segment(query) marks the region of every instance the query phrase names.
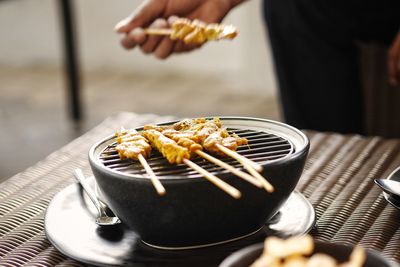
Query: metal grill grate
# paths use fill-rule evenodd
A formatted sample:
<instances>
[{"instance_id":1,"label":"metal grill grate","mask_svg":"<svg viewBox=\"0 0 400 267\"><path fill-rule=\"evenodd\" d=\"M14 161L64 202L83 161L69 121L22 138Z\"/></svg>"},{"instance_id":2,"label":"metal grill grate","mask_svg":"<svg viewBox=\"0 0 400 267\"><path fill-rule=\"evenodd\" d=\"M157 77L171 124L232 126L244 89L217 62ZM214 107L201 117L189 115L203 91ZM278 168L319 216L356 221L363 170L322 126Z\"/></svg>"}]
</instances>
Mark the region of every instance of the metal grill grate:
<instances>
[{"instance_id":1,"label":"metal grill grate","mask_svg":"<svg viewBox=\"0 0 400 267\"><path fill-rule=\"evenodd\" d=\"M238 136L248 138L249 144L238 148L236 152L256 162L262 163L271 160L282 158L294 152L294 146L287 140L276 135L264 132L251 130L235 129L228 128L229 132L236 133ZM99 157L102 163L107 167L113 170L122 172L127 174L138 175L146 175L146 172L140 163L129 159L121 160L115 148L117 143L114 142L103 150ZM199 174L183 164L177 165L172 165L155 149L153 149L151 157L147 159L150 166L158 177L167 176L177 176L194 177L199 176ZM220 167L201 158L197 157L191 160L203 168L212 173L221 173L226 171ZM240 163L229 157L223 157L215 156L218 158L236 168L241 168Z\"/></svg>"}]
</instances>

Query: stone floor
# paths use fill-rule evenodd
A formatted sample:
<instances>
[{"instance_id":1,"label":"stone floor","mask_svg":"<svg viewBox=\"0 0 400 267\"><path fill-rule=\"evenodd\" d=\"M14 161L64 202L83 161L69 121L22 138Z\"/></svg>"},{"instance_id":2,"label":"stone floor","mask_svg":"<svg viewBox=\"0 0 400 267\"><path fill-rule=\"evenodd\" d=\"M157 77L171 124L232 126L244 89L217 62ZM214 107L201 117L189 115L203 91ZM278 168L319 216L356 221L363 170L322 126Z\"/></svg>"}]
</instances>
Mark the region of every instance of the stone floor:
<instances>
[{"instance_id":1,"label":"stone floor","mask_svg":"<svg viewBox=\"0 0 400 267\"><path fill-rule=\"evenodd\" d=\"M154 113L162 115L172 115L180 117L213 116L231 115L261 117L279 120L279 114L276 102L274 98L255 93L251 94L240 93L229 85L212 77L190 77L173 74L163 74L156 77L134 74L111 73L104 71L85 73L82 93L85 118L79 125L72 123L69 119L67 114L66 94L63 83L63 75L60 71L53 68L40 67L22 68L9 68L0 66L0 142L2 150L0 157L0 181L5 179L23 170L39 161L52 152L99 123L108 116L123 111L129 111L139 113Z\"/></svg>"}]
</instances>

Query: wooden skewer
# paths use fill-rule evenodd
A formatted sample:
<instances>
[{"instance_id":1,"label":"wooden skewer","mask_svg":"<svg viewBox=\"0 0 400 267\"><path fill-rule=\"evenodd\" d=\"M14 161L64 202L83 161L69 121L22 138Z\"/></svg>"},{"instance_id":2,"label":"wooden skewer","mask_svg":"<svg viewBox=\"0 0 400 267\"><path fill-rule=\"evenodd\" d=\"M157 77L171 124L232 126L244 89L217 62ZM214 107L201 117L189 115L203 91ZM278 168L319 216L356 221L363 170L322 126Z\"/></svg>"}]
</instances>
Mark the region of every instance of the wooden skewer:
<instances>
[{"instance_id":1,"label":"wooden skewer","mask_svg":"<svg viewBox=\"0 0 400 267\"><path fill-rule=\"evenodd\" d=\"M267 192L271 192L270 193L274 191L274 187L264 178L266 177L261 176L253 167L247 164L243 163L242 162L243 167L252 175L260 181Z\"/></svg>"},{"instance_id":2,"label":"wooden skewer","mask_svg":"<svg viewBox=\"0 0 400 267\"><path fill-rule=\"evenodd\" d=\"M140 162L146 171L150 178L152 183L156 190L159 195L163 195L167 192L166 191L164 187L159 180L151 168L142 154L139 154L138 158Z\"/></svg>"},{"instance_id":3,"label":"wooden skewer","mask_svg":"<svg viewBox=\"0 0 400 267\"><path fill-rule=\"evenodd\" d=\"M214 175L210 173L193 162L187 159L183 159L183 162L191 168L196 171L203 175L204 177L222 190L224 191L233 197L237 199L241 197L241 192Z\"/></svg>"},{"instance_id":4,"label":"wooden skewer","mask_svg":"<svg viewBox=\"0 0 400 267\"><path fill-rule=\"evenodd\" d=\"M264 188L269 192L273 192L274 191L274 187L264 178L266 177L261 176L258 171L254 168L254 164L256 164L262 168L262 166L252 161L251 161L239 154L217 143L217 147L224 153L240 162L247 171L261 182Z\"/></svg>"},{"instance_id":5,"label":"wooden skewer","mask_svg":"<svg viewBox=\"0 0 400 267\"><path fill-rule=\"evenodd\" d=\"M239 177L243 179L260 188L264 186L263 185L259 180L252 176L235 168L228 164L204 152L200 150L196 150L195 152L201 157L225 169L229 171Z\"/></svg>"},{"instance_id":6,"label":"wooden skewer","mask_svg":"<svg viewBox=\"0 0 400 267\"><path fill-rule=\"evenodd\" d=\"M168 36L172 34L173 32L173 30L168 28L148 28L144 29L144 32L149 35L168 35Z\"/></svg>"},{"instance_id":7,"label":"wooden skewer","mask_svg":"<svg viewBox=\"0 0 400 267\"><path fill-rule=\"evenodd\" d=\"M245 163L251 166L252 166L252 168L259 172L262 172L263 168L261 165L255 162L250 160L234 151L231 150L219 144L215 144L218 148L220 150L224 153L242 163Z\"/></svg>"}]
</instances>

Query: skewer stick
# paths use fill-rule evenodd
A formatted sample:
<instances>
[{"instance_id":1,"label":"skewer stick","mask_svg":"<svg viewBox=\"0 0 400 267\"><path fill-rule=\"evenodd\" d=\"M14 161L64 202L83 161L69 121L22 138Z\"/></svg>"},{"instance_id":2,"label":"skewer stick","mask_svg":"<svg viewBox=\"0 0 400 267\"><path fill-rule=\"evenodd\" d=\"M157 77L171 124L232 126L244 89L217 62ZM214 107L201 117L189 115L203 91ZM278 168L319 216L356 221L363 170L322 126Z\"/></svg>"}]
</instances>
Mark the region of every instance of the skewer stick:
<instances>
[{"instance_id":1,"label":"skewer stick","mask_svg":"<svg viewBox=\"0 0 400 267\"><path fill-rule=\"evenodd\" d=\"M229 171L239 177L260 188L264 186L263 185L259 180L252 176L235 168L228 164L204 152L200 150L196 150L196 153L201 157L225 169Z\"/></svg>"},{"instance_id":2,"label":"skewer stick","mask_svg":"<svg viewBox=\"0 0 400 267\"><path fill-rule=\"evenodd\" d=\"M191 168L196 171L203 175L205 178L218 187L233 197L237 199L241 197L241 192L214 175L210 173L193 162L187 159L183 159L183 162Z\"/></svg>"},{"instance_id":3,"label":"skewer stick","mask_svg":"<svg viewBox=\"0 0 400 267\"><path fill-rule=\"evenodd\" d=\"M274 191L274 187L264 178L266 177L261 176L257 171L252 168L252 166L242 163L243 167L252 175L260 181L267 192L271 192L270 193Z\"/></svg>"},{"instance_id":4,"label":"skewer stick","mask_svg":"<svg viewBox=\"0 0 400 267\"><path fill-rule=\"evenodd\" d=\"M146 171L150 178L152 183L156 190L159 195L163 195L167 192L166 191L164 187L159 180L151 168L142 154L138 154L138 159Z\"/></svg>"},{"instance_id":5,"label":"skewer stick","mask_svg":"<svg viewBox=\"0 0 400 267\"><path fill-rule=\"evenodd\" d=\"M247 164L251 166L252 166L252 168L259 172L263 171L263 167L259 164L255 162L250 160L234 151L231 150L219 144L215 144L218 148L220 150L224 153L242 163L243 164Z\"/></svg>"},{"instance_id":6,"label":"skewer stick","mask_svg":"<svg viewBox=\"0 0 400 267\"><path fill-rule=\"evenodd\" d=\"M264 178L266 177L261 176L254 167L254 164L256 164L262 168L262 166L252 161L251 161L245 157L217 143L217 147L224 153L240 162L247 171L261 182L264 188L269 192L273 192L274 191L274 187Z\"/></svg>"},{"instance_id":7,"label":"skewer stick","mask_svg":"<svg viewBox=\"0 0 400 267\"><path fill-rule=\"evenodd\" d=\"M148 28L144 29L144 32L149 35L168 35L168 36L172 34L173 32L173 30L168 28Z\"/></svg>"}]
</instances>

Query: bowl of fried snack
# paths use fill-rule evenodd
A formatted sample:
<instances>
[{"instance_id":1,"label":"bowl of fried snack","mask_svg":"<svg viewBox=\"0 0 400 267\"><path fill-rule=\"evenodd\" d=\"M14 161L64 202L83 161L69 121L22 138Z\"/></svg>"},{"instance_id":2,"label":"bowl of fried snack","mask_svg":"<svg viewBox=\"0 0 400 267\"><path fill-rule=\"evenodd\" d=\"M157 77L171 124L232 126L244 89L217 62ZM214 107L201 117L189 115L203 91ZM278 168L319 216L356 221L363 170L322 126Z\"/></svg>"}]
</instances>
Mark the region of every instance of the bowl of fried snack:
<instances>
[{"instance_id":1,"label":"bowl of fried snack","mask_svg":"<svg viewBox=\"0 0 400 267\"><path fill-rule=\"evenodd\" d=\"M314 241L310 235L291 237L287 239L283 239L276 237L268 237L263 243L250 246L242 249L232 254L221 263L219 267L379 267L399 267L397 263L390 262L375 251L365 249L360 246L351 246L337 243L333 243L318 241Z\"/></svg>"}]
</instances>

